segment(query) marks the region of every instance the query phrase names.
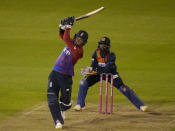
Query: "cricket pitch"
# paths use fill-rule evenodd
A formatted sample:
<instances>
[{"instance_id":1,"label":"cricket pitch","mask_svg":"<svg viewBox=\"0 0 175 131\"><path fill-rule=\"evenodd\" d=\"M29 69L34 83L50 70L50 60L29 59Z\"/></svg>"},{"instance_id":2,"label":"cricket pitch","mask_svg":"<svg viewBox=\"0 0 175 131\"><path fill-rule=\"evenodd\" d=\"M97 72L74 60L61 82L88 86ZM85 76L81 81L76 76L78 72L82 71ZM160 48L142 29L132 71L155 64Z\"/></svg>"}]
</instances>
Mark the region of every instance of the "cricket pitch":
<instances>
[{"instance_id":1,"label":"cricket pitch","mask_svg":"<svg viewBox=\"0 0 175 131\"><path fill-rule=\"evenodd\" d=\"M172 108L164 108L167 106L149 106L151 111L146 112L142 112L136 109L130 105L114 105L114 114L112 115L98 114L98 104L91 103L87 103L86 110L78 112L71 109L66 112L66 116L65 123L62 130L65 131L107 131L135 131L162 131L171 131L175 130L175 112L173 112L175 106L169 106ZM16 115L8 117L7 119L0 121L0 130L3 131L51 131L55 130L53 121L46 102L43 102L23 112L17 113Z\"/></svg>"}]
</instances>

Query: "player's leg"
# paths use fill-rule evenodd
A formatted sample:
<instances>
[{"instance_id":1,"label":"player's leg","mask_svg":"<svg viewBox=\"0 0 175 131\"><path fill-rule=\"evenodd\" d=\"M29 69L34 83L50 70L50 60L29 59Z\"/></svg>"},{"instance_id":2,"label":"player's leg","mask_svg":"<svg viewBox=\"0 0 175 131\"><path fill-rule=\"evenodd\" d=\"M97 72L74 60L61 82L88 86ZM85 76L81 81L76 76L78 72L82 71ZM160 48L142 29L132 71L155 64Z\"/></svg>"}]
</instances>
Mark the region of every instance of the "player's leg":
<instances>
[{"instance_id":1,"label":"player's leg","mask_svg":"<svg viewBox=\"0 0 175 131\"><path fill-rule=\"evenodd\" d=\"M72 76L64 76L64 75L60 78L61 80L60 84L59 82L61 89L60 106L61 110L61 111L65 111L71 108L72 105L71 100L72 85L73 81L72 83Z\"/></svg>"},{"instance_id":2,"label":"player's leg","mask_svg":"<svg viewBox=\"0 0 175 131\"><path fill-rule=\"evenodd\" d=\"M134 104L139 110L141 106L144 106L144 104L138 97L134 92L134 91L127 86L125 85L122 85L119 89L133 104Z\"/></svg>"},{"instance_id":3,"label":"player's leg","mask_svg":"<svg viewBox=\"0 0 175 131\"><path fill-rule=\"evenodd\" d=\"M119 76L115 78L114 81L114 86L118 88L122 94L124 94L137 108L143 111L146 111L146 109L147 107L145 105L144 104L134 92L134 91L124 84L121 78L119 77L121 76ZM143 110L142 107L146 107L146 108L144 108Z\"/></svg>"},{"instance_id":4,"label":"player's leg","mask_svg":"<svg viewBox=\"0 0 175 131\"><path fill-rule=\"evenodd\" d=\"M73 109L78 110L84 109L85 105L85 101L89 87L93 85L94 84L99 81L99 75L90 75L92 76L88 76L86 80L82 79L79 84L79 89L78 93L77 104Z\"/></svg>"},{"instance_id":5,"label":"player's leg","mask_svg":"<svg viewBox=\"0 0 175 131\"><path fill-rule=\"evenodd\" d=\"M81 105L78 107L76 108L83 108L85 105L85 99L87 94L88 88L88 84L86 80L82 79L81 80L79 84L79 88L77 101L77 105Z\"/></svg>"},{"instance_id":6,"label":"player's leg","mask_svg":"<svg viewBox=\"0 0 175 131\"><path fill-rule=\"evenodd\" d=\"M52 117L54 121L55 125L59 122L62 124L64 124L64 122L61 115L60 107L58 102L58 98L59 90L60 89L56 80L55 81L56 74L55 76L55 72L51 72L50 76L49 77L48 87L47 92L47 101Z\"/></svg>"},{"instance_id":7,"label":"player's leg","mask_svg":"<svg viewBox=\"0 0 175 131\"><path fill-rule=\"evenodd\" d=\"M66 110L70 109L72 105L71 100L72 84L72 76L62 75L62 74L56 77L59 79L59 85L61 89L60 103L60 107L63 120L64 118L65 120L66 115L65 117L66 113Z\"/></svg>"}]
</instances>

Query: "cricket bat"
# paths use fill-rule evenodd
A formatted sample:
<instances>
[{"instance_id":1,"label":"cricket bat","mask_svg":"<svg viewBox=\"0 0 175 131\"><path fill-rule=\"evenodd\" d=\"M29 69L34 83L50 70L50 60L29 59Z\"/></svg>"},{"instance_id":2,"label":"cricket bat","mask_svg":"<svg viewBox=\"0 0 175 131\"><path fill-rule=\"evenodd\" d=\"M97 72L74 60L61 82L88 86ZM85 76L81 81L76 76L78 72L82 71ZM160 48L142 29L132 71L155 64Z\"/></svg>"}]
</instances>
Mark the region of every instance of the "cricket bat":
<instances>
[{"instance_id":1,"label":"cricket bat","mask_svg":"<svg viewBox=\"0 0 175 131\"><path fill-rule=\"evenodd\" d=\"M81 20L89 17L103 10L104 8L105 7L101 7L93 11L83 15L76 18L75 17L75 21Z\"/></svg>"}]
</instances>

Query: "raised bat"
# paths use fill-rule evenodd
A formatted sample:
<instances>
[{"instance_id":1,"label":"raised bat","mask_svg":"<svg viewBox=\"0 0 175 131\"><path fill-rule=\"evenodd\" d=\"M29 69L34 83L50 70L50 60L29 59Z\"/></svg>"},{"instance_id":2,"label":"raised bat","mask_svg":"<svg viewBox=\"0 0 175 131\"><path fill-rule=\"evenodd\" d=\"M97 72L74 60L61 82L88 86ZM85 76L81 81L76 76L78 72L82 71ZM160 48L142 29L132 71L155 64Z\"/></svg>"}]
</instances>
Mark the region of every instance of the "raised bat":
<instances>
[{"instance_id":1,"label":"raised bat","mask_svg":"<svg viewBox=\"0 0 175 131\"><path fill-rule=\"evenodd\" d=\"M104 8L105 7L101 7L93 11L83 15L76 18L75 17L75 21L76 21L87 18L103 10Z\"/></svg>"}]
</instances>

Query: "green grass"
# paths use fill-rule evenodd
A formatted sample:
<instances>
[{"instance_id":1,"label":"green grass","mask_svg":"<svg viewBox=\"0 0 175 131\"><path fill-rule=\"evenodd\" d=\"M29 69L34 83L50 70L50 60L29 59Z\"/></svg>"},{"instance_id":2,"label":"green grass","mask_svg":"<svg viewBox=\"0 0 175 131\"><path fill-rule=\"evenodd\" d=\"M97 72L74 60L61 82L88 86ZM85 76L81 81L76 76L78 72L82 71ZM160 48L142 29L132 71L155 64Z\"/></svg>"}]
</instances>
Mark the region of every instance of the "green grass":
<instances>
[{"instance_id":1,"label":"green grass","mask_svg":"<svg viewBox=\"0 0 175 131\"><path fill-rule=\"evenodd\" d=\"M147 104L153 103L157 104L174 102L175 96L174 97L175 85L174 79L175 77L175 55L174 51L175 47L175 11L174 6L175 2L172 0L163 1L165 0L154 1L148 0L141 1L137 0L130 1L114 0L102 1L98 0L94 1L91 0L82 2L79 0L69 1L53 0L52 1L46 0L40 1L42 0L12 0L14 1L4 0L0 2L0 84L0 119L4 119L6 117L24 109L40 101L46 101L47 78L57 57L61 52L64 46L64 42L61 41L58 35L58 29L59 21L65 17L74 15L77 16L81 15L97 8L103 5L107 8L100 13L87 19L77 22L72 29L71 36L80 29L87 30L89 37L88 43L85 48L84 58L77 63L75 67L75 74L73 87L72 98L75 102L77 95L79 81L81 78L79 71L83 67L90 64L91 57L91 53L97 46L97 42L101 36L106 35L111 38L112 46L112 51L116 53L117 57L116 63L118 66L118 70L123 80L129 87L133 88L141 99ZM98 84L90 88L87 101L92 102L97 102L98 97ZM117 92L117 101L124 102L129 102L121 94Z\"/></svg>"}]
</instances>

